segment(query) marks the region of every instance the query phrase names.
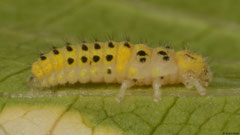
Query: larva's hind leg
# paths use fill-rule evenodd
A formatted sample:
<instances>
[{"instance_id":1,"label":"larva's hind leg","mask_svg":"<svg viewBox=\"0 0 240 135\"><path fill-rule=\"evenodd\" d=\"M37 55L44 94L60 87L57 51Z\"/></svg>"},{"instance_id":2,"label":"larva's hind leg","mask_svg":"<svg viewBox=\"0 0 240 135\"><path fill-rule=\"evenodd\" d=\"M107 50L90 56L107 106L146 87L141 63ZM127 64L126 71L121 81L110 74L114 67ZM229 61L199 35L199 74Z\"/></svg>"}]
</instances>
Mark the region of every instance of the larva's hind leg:
<instances>
[{"instance_id":1,"label":"larva's hind leg","mask_svg":"<svg viewBox=\"0 0 240 135\"><path fill-rule=\"evenodd\" d=\"M123 98L125 94L126 89L132 87L134 84L135 83L131 80L124 80L122 83L121 87L117 96L116 99L117 102L121 102L121 101Z\"/></svg>"},{"instance_id":2,"label":"larva's hind leg","mask_svg":"<svg viewBox=\"0 0 240 135\"><path fill-rule=\"evenodd\" d=\"M160 80L157 78L158 79L154 79L152 85L152 86L154 90L154 101L157 102L161 99L161 92L160 88L162 84Z\"/></svg>"}]
</instances>

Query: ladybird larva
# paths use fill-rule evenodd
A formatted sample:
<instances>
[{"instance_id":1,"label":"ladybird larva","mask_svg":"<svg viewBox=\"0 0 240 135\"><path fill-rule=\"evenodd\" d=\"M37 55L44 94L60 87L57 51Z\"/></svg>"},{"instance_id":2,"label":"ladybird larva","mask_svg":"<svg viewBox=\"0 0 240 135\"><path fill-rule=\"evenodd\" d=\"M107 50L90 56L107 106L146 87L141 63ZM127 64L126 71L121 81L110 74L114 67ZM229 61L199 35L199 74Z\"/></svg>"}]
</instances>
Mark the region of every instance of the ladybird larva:
<instances>
[{"instance_id":1,"label":"ladybird larva","mask_svg":"<svg viewBox=\"0 0 240 135\"><path fill-rule=\"evenodd\" d=\"M152 85L154 92L154 101L159 101L161 94L160 87L164 85L182 83L188 88L196 87L200 95L205 95L206 93L205 87L207 87L211 80L211 72L203 57L190 52L186 50L175 52L171 49L167 47L163 47L151 48L143 44L138 44L134 45L128 41L120 42L108 41L110 42L106 42L84 43L77 45L68 44L64 47L59 49L55 48L50 52L46 54L42 54L38 60L32 66L32 75L29 83L40 88L45 88L68 83L73 84L77 82L84 83L92 82L96 83L100 82L111 83L121 83L121 88L116 98L119 102L124 96L126 89L135 85Z\"/></svg>"}]
</instances>

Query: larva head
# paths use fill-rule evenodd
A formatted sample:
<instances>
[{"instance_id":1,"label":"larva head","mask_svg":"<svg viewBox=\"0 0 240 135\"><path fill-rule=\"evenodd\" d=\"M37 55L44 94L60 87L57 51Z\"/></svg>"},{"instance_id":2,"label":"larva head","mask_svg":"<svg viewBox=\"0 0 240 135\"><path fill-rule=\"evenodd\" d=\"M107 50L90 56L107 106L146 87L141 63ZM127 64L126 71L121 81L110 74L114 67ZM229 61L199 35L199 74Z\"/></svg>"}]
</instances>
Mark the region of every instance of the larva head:
<instances>
[{"instance_id":1,"label":"larva head","mask_svg":"<svg viewBox=\"0 0 240 135\"><path fill-rule=\"evenodd\" d=\"M211 80L211 74L210 70L207 65L203 57L190 52L186 50L182 51L177 52L176 57L178 61L178 66L180 70L181 73L187 76L192 77L198 79L199 79L200 83L204 86L208 86L208 85Z\"/></svg>"}]
</instances>

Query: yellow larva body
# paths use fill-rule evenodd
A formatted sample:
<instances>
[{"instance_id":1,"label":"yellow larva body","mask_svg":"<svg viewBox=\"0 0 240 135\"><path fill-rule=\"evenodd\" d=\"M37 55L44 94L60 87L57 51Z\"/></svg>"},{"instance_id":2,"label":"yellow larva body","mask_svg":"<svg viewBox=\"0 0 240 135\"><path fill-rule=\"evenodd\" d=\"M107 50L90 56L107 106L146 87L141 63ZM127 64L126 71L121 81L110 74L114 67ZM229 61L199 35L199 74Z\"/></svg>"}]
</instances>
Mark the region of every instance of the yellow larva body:
<instances>
[{"instance_id":1,"label":"yellow larva body","mask_svg":"<svg viewBox=\"0 0 240 135\"><path fill-rule=\"evenodd\" d=\"M56 85L69 83L72 84L77 82L84 83L93 82L118 83L122 83L121 89L117 98L119 101L123 96L126 88L136 85L153 85L155 100L160 99L160 87L163 85L170 84L183 83L187 88L196 87L200 94L204 96L205 92L204 87L208 86L211 79L211 74L207 65L202 56L197 55L185 50L177 52L165 47L151 48L143 44L138 44L134 45L128 42L106 42L84 43L77 45L68 45L59 49L55 48L47 54L41 55L38 61L32 64L32 74L31 83L35 83L34 85L42 88L47 87L51 87Z\"/></svg>"}]
</instances>

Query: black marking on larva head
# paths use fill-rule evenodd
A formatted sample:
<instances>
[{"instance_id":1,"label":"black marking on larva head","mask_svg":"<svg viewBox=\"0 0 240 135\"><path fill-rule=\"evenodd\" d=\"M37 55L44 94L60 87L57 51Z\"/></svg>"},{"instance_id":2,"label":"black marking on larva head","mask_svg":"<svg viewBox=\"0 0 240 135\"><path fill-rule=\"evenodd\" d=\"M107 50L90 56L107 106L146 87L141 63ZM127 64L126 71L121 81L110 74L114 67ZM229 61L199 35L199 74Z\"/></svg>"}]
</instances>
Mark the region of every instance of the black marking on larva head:
<instances>
[{"instance_id":1,"label":"black marking on larva head","mask_svg":"<svg viewBox=\"0 0 240 135\"><path fill-rule=\"evenodd\" d=\"M125 47L130 48L131 48L128 42L125 42L124 45Z\"/></svg>"},{"instance_id":2,"label":"black marking on larva head","mask_svg":"<svg viewBox=\"0 0 240 135\"><path fill-rule=\"evenodd\" d=\"M146 56L147 54L145 51L141 50L137 52L137 55L142 56Z\"/></svg>"},{"instance_id":3,"label":"black marking on larva head","mask_svg":"<svg viewBox=\"0 0 240 135\"><path fill-rule=\"evenodd\" d=\"M67 60L69 65L72 65L70 64L74 63L74 59L72 58L68 58Z\"/></svg>"},{"instance_id":4,"label":"black marking on larva head","mask_svg":"<svg viewBox=\"0 0 240 135\"><path fill-rule=\"evenodd\" d=\"M73 52L73 48L69 45L66 46L67 51L71 52L72 50Z\"/></svg>"},{"instance_id":5,"label":"black marking on larva head","mask_svg":"<svg viewBox=\"0 0 240 135\"><path fill-rule=\"evenodd\" d=\"M164 51L159 51L158 54L161 55L166 55L168 54Z\"/></svg>"},{"instance_id":6,"label":"black marking on larva head","mask_svg":"<svg viewBox=\"0 0 240 135\"><path fill-rule=\"evenodd\" d=\"M165 56L164 55L163 60L168 61L170 60L170 57L169 56Z\"/></svg>"},{"instance_id":7,"label":"black marking on larva head","mask_svg":"<svg viewBox=\"0 0 240 135\"><path fill-rule=\"evenodd\" d=\"M114 44L111 42L109 42L108 45L109 48L114 48Z\"/></svg>"},{"instance_id":8,"label":"black marking on larva head","mask_svg":"<svg viewBox=\"0 0 240 135\"><path fill-rule=\"evenodd\" d=\"M184 55L194 60L196 60L196 58L192 56L187 53Z\"/></svg>"},{"instance_id":9,"label":"black marking on larva head","mask_svg":"<svg viewBox=\"0 0 240 135\"><path fill-rule=\"evenodd\" d=\"M82 56L81 59L82 62L85 63L87 62L88 58L86 56Z\"/></svg>"},{"instance_id":10,"label":"black marking on larva head","mask_svg":"<svg viewBox=\"0 0 240 135\"><path fill-rule=\"evenodd\" d=\"M164 78L164 76L162 76L159 78L163 80Z\"/></svg>"},{"instance_id":11,"label":"black marking on larva head","mask_svg":"<svg viewBox=\"0 0 240 135\"><path fill-rule=\"evenodd\" d=\"M107 61L111 61L113 59L113 55L107 55L106 58Z\"/></svg>"},{"instance_id":12,"label":"black marking on larva head","mask_svg":"<svg viewBox=\"0 0 240 135\"><path fill-rule=\"evenodd\" d=\"M93 55L93 60L94 62L98 62L100 59L100 57L96 55L94 57Z\"/></svg>"},{"instance_id":13,"label":"black marking on larva head","mask_svg":"<svg viewBox=\"0 0 240 135\"><path fill-rule=\"evenodd\" d=\"M95 43L94 46L95 49L98 50L96 49L101 49L101 46L97 43Z\"/></svg>"},{"instance_id":14,"label":"black marking on larva head","mask_svg":"<svg viewBox=\"0 0 240 135\"><path fill-rule=\"evenodd\" d=\"M84 51L88 51L88 47L84 44L82 46L82 50Z\"/></svg>"},{"instance_id":15,"label":"black marking on larva head","mask_svg":"<svg viewBox=\"0 0 240 135\"><path fill-rule=\"evenodd\" d=\"M146 58L141 58L138 60L142 63L146 62Z\"/></svg>"},{"instance_id":16,"label":"black marking on larva head","mask_svg":"<svg viewBox=\"0 0 240 135\"><path fill-rule=\"evenodd\" d=\"M40 54L40 59L43 61L47 59L47 57L42 54Z\"/></svg>"},{"instance_id":17,"label":"black marking on larva head","mask_svg":"<svg viewBox=\"0 0 240 135\"><path fill-rule=\"evenodd\" d=\"M107 69L107 74L111 74L112 73L111 69Z\"/></svg>"}]
</instances>

